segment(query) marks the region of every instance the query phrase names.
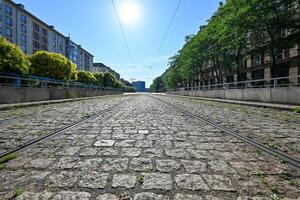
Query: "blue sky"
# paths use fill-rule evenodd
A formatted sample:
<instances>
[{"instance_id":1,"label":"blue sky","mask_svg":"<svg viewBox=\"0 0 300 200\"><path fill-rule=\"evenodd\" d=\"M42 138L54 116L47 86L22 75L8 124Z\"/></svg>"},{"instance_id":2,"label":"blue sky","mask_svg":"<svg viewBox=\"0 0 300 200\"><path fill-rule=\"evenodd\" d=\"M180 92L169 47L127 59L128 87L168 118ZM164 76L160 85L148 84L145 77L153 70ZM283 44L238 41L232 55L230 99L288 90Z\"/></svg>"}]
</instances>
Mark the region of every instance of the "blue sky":
<instances>
[{"instance_id":1,"label":"blue sky","mask_svg":"<svg viewBox=\"0 0 300 200\"><path fill-rule=\"evenodd\" d=\"M135 24L122 23L125 31L134 62L134 67L128 54L111 1L112 0L14 0L15 2L24 4L26 9L49 24L54 25L57 30L65 35L70 35L72 40L81 45L95 56L93 62L102 62L109 66L113 69L120 73L122 77L128 80L132 79L145 81L148 88L153 79L163 73L167 69L168 58L175 54L183 45L185 36L197 32L200 25L205 24L207 20L217 9L220 0L183 0L172 27L161 51L157 59L155 59L161 41L174 12L178 2L177 0L114 0L118 9L124 1L132 1L139 5L140 11L140 16ZM156 65L152 66L153 62Z\"/></svg>"}]
</instances>

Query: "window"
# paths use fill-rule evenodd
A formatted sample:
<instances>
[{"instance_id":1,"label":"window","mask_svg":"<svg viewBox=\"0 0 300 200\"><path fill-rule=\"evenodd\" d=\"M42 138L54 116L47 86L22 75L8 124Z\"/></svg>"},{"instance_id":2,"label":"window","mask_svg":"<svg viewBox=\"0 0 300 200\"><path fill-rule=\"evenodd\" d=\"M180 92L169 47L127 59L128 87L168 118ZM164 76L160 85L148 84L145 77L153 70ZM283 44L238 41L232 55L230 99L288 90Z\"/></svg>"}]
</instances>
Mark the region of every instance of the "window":
<instances>
[{"instance_id":1,"label":"window","mask_svg":"<svg viewBox=\"0 0 300 200\"><path fill-rule=\"evenodd\" d=\"M21 32L23 33L27 33L27 29L26 25L22 24L21 27Z\"/></svg>"},{"instance_id":2,"label":"window","mask_svg":"<svg viewBox=\"0 0 300 200\"><path fill-rule=\"evenodd\" d=\"M8 6L10 5L5 5L5 13L9 15L12 15L12 7Z\"/></svg>"},{"instance_id":3,"label":"window","mask_svg":"<svg viewBox=\"0 0 300 200\"><path fill-rule=\"evenodd\" d=\"M5 30L5 35L11 37L12 37L12 29L8 27L6 27Z\"/></svg>"},{"instance_id":4,"label":"window","mask_svg":"<svg viewBox=\"0 0 300 200\"><path fill-rule=\"evenodd\" d=\"M54 33L52 36L52 45L55 50L56 50L57 42L57 37Z\"/></svg>"},{"instance_id":5,"label":"window","mask_svg":"<svg viewBox=\"0 0 300 200\"><path fill-rule=\"evenodd\" d=\"M2 34L2 20L1 9L0 12L0 34ZM2 0L0 0L0 1L1 1Z\"/></svg>"},{"instance_id":6,"label":"window","mask_svg":"<svg viewBox=\"0 0 300 200\"><path fill-rule=\"evenodd\" d=\"M40 47L40 43L36 41L34 41L33 44L34 49L38 49L39 51Z\"/></svg>"},{"instance_id":7,"label":"window","mask_svg":"<svg viewBox=\"0 0 300 200\"><path fill-rule=\"evenodd\" d=\"M12 26L12 18L7 16L5 16L5 24L9 26Z\"/></svg>"},{"instance_id":8,"label":"window","mask_svg":"<svg viewBox=\"0 0 300 200\"><path fill-rule=\"evenodd\" d=\"M284 50L278 50L276 53L276 60L281 60L285 59L285 54Z\"/></svg>"},{"instance_id":9,"label":"window","mask_svg":"<svg viewBox=\"0 0 300 200\"><path fill-rule=\"evenodd\" d=\"M61 40L60 45L60 47L59 47L62 52L63 50L63 42Z\"/></svg>"},{"instance_id":10,"label":"window","mask_svg":"<svg viewBox=\"0 0 300 200\"><path fill-rule=\"evenodd\" d=\"M21 47L22 50L25 54L27 52L27 48L26 45L22 44Z\"/></svg>"},{"instance_id":11,"label":"window","mask_svg":"<svg viewBox=\"0 0 300 200\"><path fill-rule=\"evenodd\" d=\"M26 35L21 34L21 40L24 44L25 43L27 42L27 38Z\"/></svg>"},{"instance_id":12,"label":"window","mask_svg":"<svg viewBox=\"0 0 300 200\"><path fill-rule=\"evenodd\" d=\"M41 49L45 51L49 50L48 49L46 45L41 45Z\"/></svg>"},{"instance_id":13,"label":"window","mask_svg":"<svg viewBox=\"0 0 300 200\"><path fill-rule=\"evenodd\" d=\"M42 34L45 36L47 36L48 35L48 31L47 30L43 28L42 30Z\"/></svg>"},{"instance_id":14,"label":"window","mask_svg":"<svg viewBox=\"0 0 300 200\"><path fill-rule=\"evenodd\" d=\"M39 41L39 34L35 32L33 32L33 39L37 41Z\"/></svg>"},{"instance_id":15,"label":"window","mask_svg":"<svg viewBox=\"0 0 300 200\"><path fill-rule=\"evenodd\" d=\"M261 63L261 56L260 55L256 55L255 62L256 65L260 65Z\"/></svg>"},{"instance_id":16,"label":"window","mask_svg":"<svg viewBox=\"0 0 300 200\"><path fill-rule=\"evenodd\" d=\"M246 67L248 66L248 59L246 57L243 61L243 67L247 68Z\"/></svg>"},{"instance_id":17,"label":"window","mask_svg":"<svg viewBox=\"0 0 300 200\"><path fill-rule=\"evenodd\" d=\"M48 39L46 37L42 37L42 43L44 44L48 44Z\"/></svg>"},{"instance_id":18,"label":"window","mask_svg":"<svg viewBox=\"0 0 300 200\"><path fill-rule=\"evenodd\" d=\"M40 28L38 24L34 23L33 24L34 31L39 32L40 30Z\"/></svg>"},{"instance_id":19,"label":"window","mask_svg":"<svg viewBox=\"0 0 300 200\"><path fill-rule=\"evenodd\" d=\"M22 14L21 17L21 22L25 24L27 23L27 17L26 16Z\"/></svg>"}]
</instances>

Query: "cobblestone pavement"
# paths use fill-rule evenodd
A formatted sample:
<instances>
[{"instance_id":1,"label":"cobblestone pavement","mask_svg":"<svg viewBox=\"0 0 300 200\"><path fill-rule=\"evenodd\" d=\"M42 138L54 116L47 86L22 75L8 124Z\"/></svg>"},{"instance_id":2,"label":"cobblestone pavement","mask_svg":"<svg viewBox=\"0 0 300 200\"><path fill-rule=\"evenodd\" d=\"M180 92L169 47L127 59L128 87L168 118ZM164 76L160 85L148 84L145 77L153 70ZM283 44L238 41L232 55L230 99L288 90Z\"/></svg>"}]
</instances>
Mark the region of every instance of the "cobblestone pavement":
<instances>
[{"instance_id":1,"label":"cobblestone pavement","mask_svg":"<svg viewBox=\"0 0 300 200\"><path fill-rule=\"evenodd\" d=\"M166 99L171 103L178 105L187 110L195 114L225 127L230 128L243 135L260 142L270 147L280 150L293 157L300 159L300 114L289 111L285 111L258 107L254 107L207 101L183 98L165 95L167 96L160 96L160 98Z\"/></svg>"},{"instance_id":2,"label":"cobblestone pavement","mask_svg":"<svg viewBox=\"0 0 300 200\"><path fill-rule=\"evenodd\" d=\"M89 117L110 106L117 103L121 100L128 98L129 97L110 96L112 97L100 97L99 99L95 99L72 102L40 106L7 110L5 111L0 111L0 123L1 127L0 142L0 153L7 151L24 144L30 141L59 129L63 128L82 119Z\"/></svg>"},{"instance_id":3,"label":"cobblestone pavement","mask_svg":"<svg viewBox=\"0 0 300 200\"><path fill-rule=\"evenodd\" d=\"M62 134L52 138L22 152L14 159L1 166L0 175L0 197L7 200L13 196L17 199L79 199L118 200L121 194L127 195L136 200L230 200L234 199L243 200L253 199L257 200L276 199L294 200L299 199L300 175L299 170L282 163L278 160L239 141L204 123L176 111L147 95L137 95L125 103L121 107L69 130ZM47 119L51 121L51 117Z\"/></svg>"}]
</instances>

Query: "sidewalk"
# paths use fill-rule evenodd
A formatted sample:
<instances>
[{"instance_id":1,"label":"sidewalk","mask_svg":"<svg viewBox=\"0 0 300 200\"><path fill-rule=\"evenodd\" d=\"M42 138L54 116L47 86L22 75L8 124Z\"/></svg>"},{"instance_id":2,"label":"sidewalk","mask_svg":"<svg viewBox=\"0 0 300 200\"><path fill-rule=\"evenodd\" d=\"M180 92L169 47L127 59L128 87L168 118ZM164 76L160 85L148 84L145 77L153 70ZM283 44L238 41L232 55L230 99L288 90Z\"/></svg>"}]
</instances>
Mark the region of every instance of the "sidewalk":
<instances>
[{"instance_id":1,"label":"sidewalk","mask_svg":"<svg viewBox=\"0 0 300 200\"><path fill-rule=\"evenodd\" d=\"M190 96L186 96L176 95L166 94L172 96L177 96L185 98L202 100L213 101L226 103L237 104L243 105L260 107L271 108L286 110L288 110L292 111L297 107L299 106L295 105L289 105L285 104L269 103L259 102L249 101L245 101L233 100L225 99L207 98Z\"/></svg>"}]
</instances>

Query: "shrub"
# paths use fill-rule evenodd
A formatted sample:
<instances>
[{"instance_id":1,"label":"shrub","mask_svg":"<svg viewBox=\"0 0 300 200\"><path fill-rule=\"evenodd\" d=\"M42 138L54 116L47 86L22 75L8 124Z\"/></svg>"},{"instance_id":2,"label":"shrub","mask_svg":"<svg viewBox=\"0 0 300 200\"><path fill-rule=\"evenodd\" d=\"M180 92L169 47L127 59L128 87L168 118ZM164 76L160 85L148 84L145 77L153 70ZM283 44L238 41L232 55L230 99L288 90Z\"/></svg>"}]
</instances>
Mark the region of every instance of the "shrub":
<instances>
[{"instance_id":1,"label":"shrub","mask_svg":"<svg viewBox=\"0 0 300 200\"><path fill-rule=\"evenodd\" d=\"M294 110L295 113L300 113L300 107L296 107Z\"/></svg>"},{"instance_id":2,"label":"shrub","mask_svg":"<svg viewBox=\"0 0 300 200\"><path fill-rule=\"evenodd\" d=\"M102 73L93 73L93 74L96 79L96 80L95 84L101 87L105 86L104 85L104 74Z\"/></svg>"},{"instance_id":3,"label":"shrub","mask_svg":"<svg viewBox=\"0 0 300 200\"><path fill-rule=\"evenodd\" d=\"M76 80L77 76L76 78L77 73L75 64L74 64L61 54L47 52L45 51L37 51L34 55L30 56L29 59L31 63L31 74L34 75L56 79L63 80L72 80L70 79Z\"/></svg>"},{"instance_id":4,"label":"shrub","mask_svg":"<svg viewBox=\"0 0 300 200\"><path fill-rule=\"evenodd\" d=\"M88 72L90 71L81 70L80 71L79 70L77 74L78 78L77 81L83 83L90 84L94 84L98 81L97 80L93 74L94 73Z\"/></svg>"},{"instance_id":5,"label":"shrub","mask_svg":"<svg viewBox=\"0 0 300 200\"><path fill-rule=\"evenodd\" d=\"M104 72L103 81L103 85L106 87L115 87L119 86L117 79L110 73L106 72L105 74Z\"/></svg>"},{"instance_id":6,"label":"shrub","mask_svg":"<svg viewBox=\"0 0 300 200\"><path fill-rule=\"evenodd\" d=\"M0 38L0 72L13 73L19 74L23 75L28 73L30 64L25 55L22 51L17 45L9 43L6 39L2 38Z\"/></svg>"},{"instance_id":7,"label":"shrub","mask_svg":"<svg viewBox=\"0 0 300 200\"><path fill-rule=\"evenodd\" d=\"M71 79L73 80L77 80L78 79L76 65L70 61L68 61L68 65L70 66L71 72Z\"/></svg>"},{"instance_id":8,"label":"shrub","mask_svg":"<svg viewBox=\"0 0 300 200\"><path fill-rule=\"evenodd\" d=\"M135 88L131 86L123 85L122 88L123 92L136 92L136 89Z\"/></svg>"}]
</instances>

